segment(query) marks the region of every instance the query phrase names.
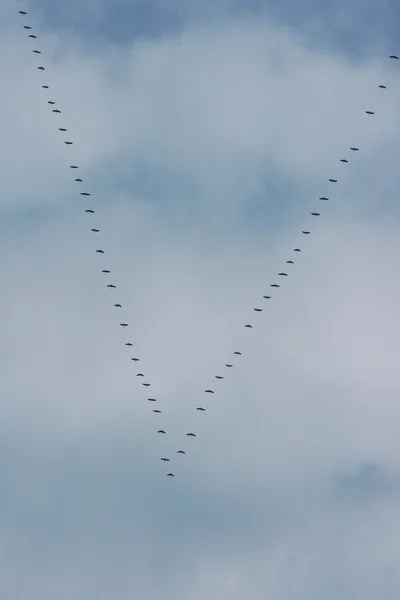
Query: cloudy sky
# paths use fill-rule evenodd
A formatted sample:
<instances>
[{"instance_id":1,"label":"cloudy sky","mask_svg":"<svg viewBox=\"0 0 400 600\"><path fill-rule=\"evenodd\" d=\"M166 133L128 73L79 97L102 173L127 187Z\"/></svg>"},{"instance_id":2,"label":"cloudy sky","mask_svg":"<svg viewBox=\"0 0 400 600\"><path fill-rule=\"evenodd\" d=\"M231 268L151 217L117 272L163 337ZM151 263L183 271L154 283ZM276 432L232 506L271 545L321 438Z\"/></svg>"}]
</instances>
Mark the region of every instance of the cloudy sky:
<instances>
[{"instance_id":1,"label":"cloudy sky","mask_svg":"<svg viewBox=\"0 0 400 600\"><path fill-rule=\"evenodd\" d=\"M398 600L400 593L400 393L398 347L400 328L398 258L400 251L398 193L400 66L387 55L400 50L400 11L391 0L307 0L71 0L67 2L0 0L0 61L3 85L0 100L2 123L0 222L0 374L1 378L0 417L0 588L3 596L15 600L102 600L139 597L148 600L244 600ZM162 414L154 414L147 397L155 396ZM38 40L30 40L23 24L31 26ZM53 114L47 100L54 101L63 114ZM151 383L148 393L137 373Z\"/></svg>"}]
</instances>

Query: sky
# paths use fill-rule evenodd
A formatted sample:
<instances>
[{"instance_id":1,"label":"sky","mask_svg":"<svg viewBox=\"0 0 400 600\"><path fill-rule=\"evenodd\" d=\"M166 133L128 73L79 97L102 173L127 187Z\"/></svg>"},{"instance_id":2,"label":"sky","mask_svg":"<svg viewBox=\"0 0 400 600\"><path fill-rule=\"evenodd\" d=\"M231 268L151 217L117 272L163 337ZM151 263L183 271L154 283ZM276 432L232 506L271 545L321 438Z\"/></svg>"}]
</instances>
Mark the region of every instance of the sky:
<instances>
[{"instance_id":1,"label":"sky","mask_svg":"<svg viewBox=\"0 0 400 600\"><path fill-rule=\"evenodd\" d=\"M400 249L398 195L400 66L387 57L400 51L399 8L380 0L333 1L191 0L94 0L54 3L47 0L0 0L0 48L2 129L0 219L0 374L2 385L0 400L0 582L2 596L20 600L104 600L137 596L149 600L243 600L398 600L400 592L400 419L398 361L400 283L397 276ZM155 414L147 398L155 397L162 414ZM30 40L23 24L31 26L38 39ZM62 114L52 113L51 100Z\"/></svg>"}]
</instances>

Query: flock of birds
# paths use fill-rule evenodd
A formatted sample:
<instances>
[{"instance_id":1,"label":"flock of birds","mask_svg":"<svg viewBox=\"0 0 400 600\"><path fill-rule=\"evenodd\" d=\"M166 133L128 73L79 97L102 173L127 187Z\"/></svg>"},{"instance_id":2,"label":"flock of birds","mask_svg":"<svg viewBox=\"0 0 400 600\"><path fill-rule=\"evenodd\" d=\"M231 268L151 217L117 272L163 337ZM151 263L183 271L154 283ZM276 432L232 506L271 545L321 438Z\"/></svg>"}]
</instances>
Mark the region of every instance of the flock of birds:
<instances>
[{"instance_id":1,"label":"flock of birds","mask_svg":"<svg viewBox=\"0 0 400 600\"><path fill-rule=\"evenodd\" d=\"M55 101L48 98L47 103L51 108L53 114L62 115L61 110L55 107ZM29 39L36 40L37 36L32 31L32 27L24 23L23 29L27 31ZM159 406L158 401L156 397L148 397L147 399L151 406ZM224 364L224 369L230 369L234 367L233 358ZM73 182L80 186L84 183L82 177L75 177ZM285 269L289 270L294 263L294 260L288 258ZM85 209L85 213L89 215L95 215L96 211L89 207ZM92 196L88 191L79 191L80 195L85 198ZM156 430L158 435L167 435L167 430L160 428ZM107 268L103 268L102 273L109 277L113 272ZM203 393L210 395L215 393L215 390L211 388L206 388ZM322 195L318 198L323 203L329 201L329 196ZM196 412L201 413L206 411L205 407L201 405L196 407ZM278 277L287 277L289 273L283 270L278 273ZM106 287L111 290L116 289L116 285L112 283L106 283ZM235 357L240 357L243 353L237 349L231 355ZM338 184L338 179L329 177L328 182L331 184ZM360 149L354 145L350 147L350 152L357 153ZM75 172L80 168L75 164L70 164L69 168ZM130 360L136 364L141 360L136 356L131 356ZM213 377L219 381L224 379L224 375L219 373ZM154 414L158 415L162 413L161 409L154 407L152 409ZM101 256L105 255L104 248L99 248L95 251ZM129 327L129 323L123 321L119 323L120 327L125 328ZM147 389L151 387L151 383L143 381L141 385ZM193 438L197 435L191 431L186 433L187 438ZM99 229L95 227L89 228L95 235L100 233ZM171 459L164 456L160 458L163 463L169 463ZM280 284L275 282L270 284L270 288L280 288ZM258 306L253 309L255 313L259 313L263 311L262 307ZM315 211L310 213L315 218L320 217L320 212ZM64 140L65 146L72 146L74 141ZM125 345L130 349L134 347L131 341L126 341ZM47 93L50 88L49 85L43 83L42 87ZM308 230L302 230L302 234L307 237L312 232ZM299 247L294 247L293 252L297 254L303 250ZM35 48L31 51L36 55L42 54L40 50ZM376 113L371 110L365 110L366 115L371 116ZM243 326L249 330L253 328L253 324L247 323ZM392 54L389 58L392 60L399 60L398 55ZM271 295L265 293L262 300L267 300L271 299ZM118 309L122 308L121 302L115 302L114 307ZM178 449L176 454L185 455L186 451L182 449ZM40 65L36 68L43 73L46 70L44 66ZM68 130L64 127L58 127L58 130L64 134ZM343 157L339 160L343 164L348 164L348 159ZM28 14L23 10L18 10L19 14L24 17ZM144 373L139 372L135 375L140 378L145 378ZM387 87L381 83L378 87L384 91ZM167 476L171 478L175 476L173 472L168 472Z\"/></svg>"}]
</instances>

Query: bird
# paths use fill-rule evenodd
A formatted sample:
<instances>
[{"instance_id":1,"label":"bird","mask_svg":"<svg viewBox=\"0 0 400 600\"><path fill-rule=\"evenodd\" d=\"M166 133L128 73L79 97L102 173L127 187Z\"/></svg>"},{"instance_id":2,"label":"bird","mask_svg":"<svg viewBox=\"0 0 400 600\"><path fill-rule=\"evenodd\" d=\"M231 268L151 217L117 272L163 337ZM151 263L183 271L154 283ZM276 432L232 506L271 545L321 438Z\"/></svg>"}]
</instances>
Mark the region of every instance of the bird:
<instances>
[{"instance_id":1,"label":"bird","mask_svg":"<svg viewBox=\"0 0 400 600\"><path fill-rule=\"evenodd\" d=\"M133 344L129 342L128 342L124 345L129 346L131 346L132 348Z\"/></svg>"},{"instance_id":2,"label":"bird","mask_svg":"<svg viewBox=\"0 0 400 600\"><path fill-rule=\"evenodd\" d=\"M210 389L206 389L205 392L206 393L214 394L214 391Z\"/></svg>"},{"instance_id":3,"label":"bird","mask_svg":"<svg viewBox=\"0 0 400 600\"><path fill-rule=\"evenodd\" d=\"M278 284L271 284L270 287L278 288L281 286Z\"/></svg>"},{"instance_id":4,"label":"bird","mask_svg":"<svg viewBox=\"0 0 400 600\"><path fill-rule=\"evenodd\" d=\"M167 476L170 477L174 477L174 474L172 473L168 473Z\"/></svg>"},{"instance_id":5,"label":"bird","mask_svg":"<svg viewBox=\"0 0 400 600\"><path fill-rule=\"evenodd\" d=\"M125 327L129 326L128 325L128 323L120 323L120 326ZM113 287L114 287L116 286L111 286ZM110 287L110 286L106 286L109 287Z\"/></svg>"},{"instance_id":6,"label":"bird","mask_svg":"<svg viewBox=\"0 0 400 600\"><path fill-rule=\"evenodd\" d=\"M106 274L111 273L111 271L106 269L103 269L102 272L104 273L108 273Z\"/></svg>"},{"instance_id":7,"label":"bird","mask_svg":"<svg viewBox=\"0 0 400 600\"><path fill-rule=\"evenodd\" d=\"M253 310L256 312L262 312L263 309L261 308L254 308Z\"/></svg>"},{"instance_id":8,"label":"bird","mask_svg":"<svg viewBox=\"0 0 400 600\"><path fill-rule=\"evenodd\" d=\"M84 181L80 178L75 178L75 182L81 182Z\"/></svg>"},{"instance_id":9,"label":"bird","mask_svg":"<svg viewBox=\"0 0 400 600\"><path fill-rule=\"evenodd\" d=\"M139 372L136 376L140 377L144 377L144 374L140 373Z\"/></svg>"},{"instance_id":10,"label":"bird","mask_svg":"<svg viewBox=\"0 0 400 600\"><path fill-rule=\"evenodd\" d=\"M195 434L191 432L190 432L186 434L187 436L192 437L196 437L196 434Z\"/></svg>"},{"instance_id":11,"label":"bird","mask_svg":"<svg viewBox=\"0 0 400 600\"><path fill-rule=\"evenodd\" d=\"M378 87L381 89L386 89L386 86L384 85L379 85Z\"/></svg>"},{"instance_id":12,"label":"bird","mask_svg":"<svg viewBox=\"0 0 400 600\"><path fill-rule=\"evenodd\" d=\"M373 111L367 110L364 112L369 115L374 115L375 113Z\"/></svg>"},{"instance_id":13,"label":"bird","mask_svg":"<svg viewBox=\"0 0 400 600\"><path fill-rule=\"evenodd\" d=\"M155 398L148 398L148 401L151 402L155 402L158 400Z\"/></svg>"},{"instance_id":14,"label":"bird","mask_svg":"<svg viewBox=\"0 0 400 600\"><path fill-rule=\"evenodd\" d=\"M52 112L55 113L61 114L61 111L58 109L53 109Z\"/></svg>"},{"instance_id":15,"label":"bird","mask_svg":"<svg viewBox=\"0 0 400 600\"><path fill-rule=\"evenodd\" d=\"M238 351L233 352L234 355L239 355L237 356L242 355L242 353Z\"/></svg>"},{"instance_id":16,"label":"bird","mask_svg":"<svg viewBox=\"0 0 400 600\"><path fill-rule=\"evenodd\" d=\"M333 183L337 183L337 181L338 180L334 179L329 178L329 182Z\"/></svg>"},{"instance_id":17,"label":"bird","mask_svg":"<svg viewBox=\"0 0 400 600\"><path fill-rule=\"evenodd\" d=\"M233 367L233 365L231 364L225 364L225 366L229 368Z\"/></svg>"},{"instance_id":18,"label":"bird","mask_svg":"<svg viewBox=\"0 0 400 600\"><path fill-rule=\"evenodd\" d=\"M344 163L348 163L348 160L346 159L340 159L340 162Z\"/></svg>"},{"instance_id":19,"label":"bird","mask_svg":"<svg viewBox=\"0 0 400 600\"><path fill-rule=\"evenodd\" d=\"M157 433L162 434L166 434L165 430L160 429L160 430L157 431Z\"/></svg>"},{"instance_id":20,"label":"bird","mask_svg":"<svg viewBox=\"0 0 400 600\"><path fill-rule=\"evenodd\" d=\"M247 325L246 323L245 328L252 328L252 325L248 324Z\"/></svg>"},{"instance_id":21,"label":"bird","mask_svg":"<svg viewBox=\"0 0 400 600\"><path fill-rule=\"evenodd\" d=\"M320 213L315 212L311 212L311 215L314 216L320 216Z\"/></svg>"},{"instance_id":22,"label":"bird","mask_svg":"<svg viewBox=\"0 0 400 600\"><path fill-rule=\"evenodd\" d=\"M149 383L142 383L142 385L146 387L150 387L152 385Z\"/></svg>"},{"instance_id":23,"label":"bird","mask_svg":"<svg viewBox=\"0 0 400 600\"><path fill-rule=\"evenodd\" d=\"M28 37L32 39L37 39L37 36L33 34L30 34Z\"/></svg>"},{"instance_id":24,"label":"bird","mask_svg":"<svg viewBox=\"0 0 400 600\"><path fill-rule=\"evenodd\" d=\"M287 276L287 273L283 272L278 273L279 276Z\"/></svg>"},{"instance_id":25,"label":"bird","mask_svg":"<svg viewBox=\"0 0 400 600\"><path fill-rule=\"evenodd\" d=\"M42 66L37 67L38 70L45 71L45 68Z\"/></svg>"},{"instance_id":26,"label":"bird","mask_svg":"<svg viewBox=\"0 0 400 600\"><path fill-rule=\"evenodd\" d=\"M302 249L296 248L292 251L297 252L301 252L301 250Z\"/></svg>"},{"instance_id":27,"label":"bird","mask_svg":"<svg viewBox=\"0 0 400 600\"><path fill-rule=\"evenodd\" d=\"M108 284L107 287L108 288L116 289L116 286L112 284ZM127 326L126 324L125 326Z\"/></svg>"},{"instance_id":28,"label":"bird","mask_svg":"<svg viewBox=\"0 0 400 600\"><path fill-rule=\"evenodd\" d=\"M350 150L355 151L359 151L359 148L353 147L351 147Z\"/></svg>"},{"instance_id":29,"label":"bird","mask_svg":"<svg viewBox=\"0 0 400 600\"><path fill-rule=\"evenodd\" d=\"M91 228L91 231L95 233L98 233L100 230L93 228Z\"/></svg>"},{"instance_id":30,"label":"bird","mask_svg":"<svg viewBox=\"0 0 400 600\"><path fill-rule=\"evenodd\" d=\"M67 145L71 145L74 143L71 141L65 141L63 142Z\"/></svg>"},{"instance_id":31,"label":"bird","mask_svg":"<svg viewBox=\"0 0 400 600\"><path fill-rule=\"evenodd\" d=\"M55 101L47 101L48 104L53 105L55 104Z\"/></svg>"},{"instance_id":32,"label":"bird","mask_svg":"<svg viewBox=\"0 0 400 600\"><path fill-rule=\"evenodd\" d=\"M205 412L205 409L202 407L197 407L196 410L198 411Z\"/></svg>"},{"instance_id":33,"label":"bird","mask_svg":"<svg viewBox=\"0 0 400 600\"><path fill-rule=\"evenodd\" d=\"M59 131L65 132L68 130L65 128L59 128Z\"/></svg>"},{"instance_id":34,"label":"bird","mask_svg":"<svg viewBox=\"0 0 400 600\"><path fill-rule=\"evenodd\" d=\"M17 11L20 13L18 14L25 15L27 14L26 11L21 10Z\"/></svg>"},{"instance_id":35,"label":"bird","mask_svg":"<svg viewBox=\"0 0 400 600\"><path fill-rule=\"evenodd\" d=\"M310 233L310 231L307 231L303 230L302 233L306 235L309 235Z\"/></svg>"},{"instance_id":36,"label":"bird","mask_svg":"<svg viewBox=\"0 0 400 600\"><path fill-rule=\"evenodd\" d=\"M132 357L131 360L135 362L139 362L139 358L135 357Z\"/></svg>"},{"instance_id":37,"label":"bird","mask_svg":"<svg viewBox=\"0 0 400 600\"><path fill-rule=\"evenodd\" d=\"M102 249L98 249L97 251L96 249L96 253L104 254L104 251Z\"/></svg>"},{"instance_id":38,"label":"bird","mask_svg":"<svg viewBox=\"0 0 400 600\"><path fill-rule=\"evenodd\" d=\"M265 299L271 299L271 296L265 295L262 297Z\"/></svg>"},{"instance_id":39,"label":"bird","mask_svg":"<svg viewBox=\"0 0 400 600\"><path fill-rule=\"evenodd\" d=\"M170 462L170 459L164 457L160 459L162 460L160 461L166 462Z\"/></svg>"},{"instance_id":40,"label":"bird","mask_svg":"<svg viewBox=\"0 0 400 600\"><path fill-rule=\"evenodd\" d=\"M33 27L29 26L24 25L23 28L27 30L31 30L32 28Z\"/></svg>"},{"instance_id":41,"label":"bird","mask_svg":"<svg viewBox=\"0 0 400 600\"><path fill-rule=\"evenodd\" d=\"M45 85L42 85L42 88L45 89L49 89L49 86Z\"/></svg>"},{"instance_id":42,"label":"bird","mask_svg":"<svg viewBox=\"0 0 400 600\"><path fill-rule=\"evenodd\" d=\"M115 306L113 307L121 307L122 309L122 305L118 303L117 303L113 305Z\"/></svg>"},{"instance_id":43,"label":"bird","mask_svg":"<svg viewBox=\"0 0 400 600\"><path fill-rule=\"evenodd\" d=\"M80 168L76 165L70 165L70 168L73 169L77 169Z\"/></svg>"},{"instance_id":44,"label":"bird","mask_svg":"<svg viewBox=\"0 0 400 600\"><path fill-rule=\"evenodd\" d=\"M153 412L157 414L161 413L161 410L157 409L153 409Z\"/></svg>"},{"instance_id":45,"label":"bird","mask_svg":"<svg viewBox=\"0 0 400 600\"><path fill-rule=\"evenodd\" d=\"M85 196L90 196L91 194L87 192L81 192L80 195Z\"/></svg>"},{"instance_id":46,"label":"bird","mask_svg":"<svg viewBox=\"0 0 400 600\"><path fill-rule=\"evenodd\" d=\"M87 213L94 214L95 212L95 211L90 209L86 209L85 212Z\"/></svg>"},{"instance_id":47,"label":"bird","mask_svg":"<svg viewBox=\"0 0 400 600\"><path fill-rule=\"evenodd\" d=\"M186 452L182 450L178 450L177 453L180 454L186 454Z\"/></svg>"},{"instance_id":48,"label":"bird","mask_svg":"<svg viewBox=\"0 0 400 600\"><path fill-rule=\"evenodd\" d=\"M34 49L36 50L32 50L33 53L37 54L41 54L41 51Z\"/></svg>"},{"instance_id":49,"label":"bird","mask_svg":"<svg viewBox=\"0 0 400 600\"><path fill-rule=\"evenodd\" d=\"M290 260L286 261L287 264L294 264L294 261Z\"/></svg>"},{"instance_id":50,"label":"bird","mask_svg":"<svg viewBox=\"0 0 400 600\"><path fill-rule=\"evenodd\" d=\"M396 55L394 54L388 57L391 59L398 59L400 58Z\"/></svg>"},{"instance_id":51,"label":"bird","mask_svg":"<svg viewBox=\"0 0 400 600\"><path fill-rule=\"evenodd\" d=\"M215 378L219 380L223 379L223 376L216 375Z\"/></svg>"},{"instance_id":52,"label":"bird","mask_svg":"<svg viewBox=\"0 0 400 600\"><path fill-rule=\"evenodd\" d=\"M318 198L322 201L328 201L329 199L328 197L325 196Z\"/></svg>"}]
</instances>

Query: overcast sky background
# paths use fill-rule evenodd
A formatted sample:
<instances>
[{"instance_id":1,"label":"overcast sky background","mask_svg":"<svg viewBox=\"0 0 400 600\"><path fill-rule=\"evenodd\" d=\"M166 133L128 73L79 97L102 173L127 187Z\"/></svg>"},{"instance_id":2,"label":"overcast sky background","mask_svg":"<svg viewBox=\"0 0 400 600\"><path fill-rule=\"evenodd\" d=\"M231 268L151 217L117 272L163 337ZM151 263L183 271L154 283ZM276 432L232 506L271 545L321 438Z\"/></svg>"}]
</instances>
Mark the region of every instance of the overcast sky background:
<instances>
[{"instance_id":1,"label":"overcast sky background","mask_svg":"<svg viewBox=\"0 0 400 600\"><path fill-rule=\"evenodd\" d=\"M2 129L0 219L0 374L1 378L0 421L0 595L15 600L102 600L138 597L148 600L243 600L398 600L400 593L400 465L399 298L399 140L400 64L387 58L400 50L400 9L382 0L291 1L287 0L71 0L67 2L0 0L0 48ZM156 396L162 415L154 414L146 398ZM38 40L30 40L22 25L31 25ZM54 100L63 114L53 114L46 100ZM152 383L147 393L136 373Z\"/></svg>"}]
</instances>

